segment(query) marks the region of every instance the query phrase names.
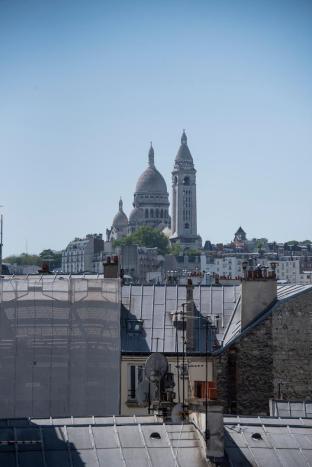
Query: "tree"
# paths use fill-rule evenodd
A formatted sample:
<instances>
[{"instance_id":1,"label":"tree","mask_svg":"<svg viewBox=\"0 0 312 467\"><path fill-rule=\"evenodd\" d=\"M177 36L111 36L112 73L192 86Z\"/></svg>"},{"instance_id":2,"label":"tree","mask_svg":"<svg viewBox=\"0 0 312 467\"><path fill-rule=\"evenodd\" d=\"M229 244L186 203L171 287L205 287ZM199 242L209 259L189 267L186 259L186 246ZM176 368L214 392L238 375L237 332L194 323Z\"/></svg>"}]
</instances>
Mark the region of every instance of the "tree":
<instances>
[{"instance_id":1,"label":"tree","mask_svg":"<svg viewBox=\"0 0 312 467\"><path fill-rule=\"evenodd\" d=\"M60 267L61 263L61 258L62 256L60 252L56 252L50 249L47 249L42 251L39 255L34 254L22 253L19 255L12 255L4 258L3 262L11 264L16 264L21 266L30 265L36 265L41 266L44 262L48 263L51 270Z\"/></svg>"},{"instance_id":2,"label":"tree","mask_svg":"<svg viewBox=\"0 0 312 467\"><path fill-rule=\"evenodd\" d=\"M133 233L129 235L118 240L114 240L114 246L136 245L151 248L157 247L160 254L164 254L168 253L169 245L168 238L162 233L157 229L150 227L146 226L142 226L137 230Z\"/></svg>"},{"instance_id":3,"label":"tree","mask_svg":"<svg viewBox=\"0 0 312 467\"><path fill-rule=\"evenodd\" d=\"M45 249L38 255L41 259L41 263L47 262L49 265L50 270L56 269L61 267L62 256L61 252L57 252L53 250L49 249Z\"/></svg>"},{"instance_id":4,"label":"tree","mask_svg":"<svg viewBox=\"0 0 312 467\"><path fill-rule=\"evenodd\" d=\"M4 258L3 262L11 264L24 265L40 265L42 261L41 262L41 258L37 255L25 253L20 254L22 255L12 255L5 258Z\"/></svg>"},{"instance_id":5,"label":"tree","mask_svg":"<svg viewBox=\"0 0 312 467\"><path fill-rule=\"evenodd\" d=\"M179 256L182 252L182 248L180 244L176 243L174 243L171 247L169 251L169 253L175 256Z\"/></svg>"}]
</instances>

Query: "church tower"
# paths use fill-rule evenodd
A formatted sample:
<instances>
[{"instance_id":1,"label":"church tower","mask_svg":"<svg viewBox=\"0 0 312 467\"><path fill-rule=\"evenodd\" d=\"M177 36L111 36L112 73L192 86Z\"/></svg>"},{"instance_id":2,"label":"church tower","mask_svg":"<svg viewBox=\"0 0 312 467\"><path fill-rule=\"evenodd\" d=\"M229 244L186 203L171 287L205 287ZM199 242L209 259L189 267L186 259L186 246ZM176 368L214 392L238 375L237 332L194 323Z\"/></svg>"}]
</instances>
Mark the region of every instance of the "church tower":
<instances>
[{"instance_id":1,"label":"church tower","mask_svg":"<svg viewBox=\"0 0 312 467\"><path fill-rule=\"evenodd\" d=\"M197 215L196 192L196 171L194 167L193 159L187 144L187 137L184 130L181 139L181 145L176 156L175 161L174 168L172 172L172 235L170 239L172 243L180 243L183 247L196 248L201 247L201 237L197 235Z\"/></svg>"}]
</instances>

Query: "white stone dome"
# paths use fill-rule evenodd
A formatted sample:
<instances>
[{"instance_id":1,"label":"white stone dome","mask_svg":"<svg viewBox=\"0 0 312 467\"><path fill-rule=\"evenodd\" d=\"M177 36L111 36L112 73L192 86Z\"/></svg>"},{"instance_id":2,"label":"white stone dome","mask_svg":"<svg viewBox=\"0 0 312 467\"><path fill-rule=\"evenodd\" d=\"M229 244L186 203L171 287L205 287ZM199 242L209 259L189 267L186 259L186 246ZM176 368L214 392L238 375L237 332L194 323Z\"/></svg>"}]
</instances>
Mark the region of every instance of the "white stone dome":
<instances>
[{"instance_id":1,"label":"white stone dome","mask_svg":"<svg viewBox=\"0 0 312 467\"><path fill-rule=\"evenodd\" d=\"M121 199L120 198L119 205L119 210L115 216L114 215L112 226L115 227L126 227L128 224L128 219L126 215L123 210L123 203Z\"/></svg>"},{"instance_id":2,"label":"white stone dome","mask_svg":"<svg viewBox=\"0 0 312 467\"><path fill-rule=\"evenodd\" d=\"M167 188L166 183L163 177L160 173L156 168L154 164L154 150L152 146L150 147L148 158L149 156L149 165L146 170L142 173L137 182L136 187L136 194L148 194L155 193L160 194L167 195Z\"/></svg>"},{"instance_id":3,"label":"white stone dome","mask_svg":"<svg viewBox=\"0 0 312 467\"><path fill-rule=\"evenodd\" d=\"M144 216L143 209L138 207L134 207L130 214L129 219L129 223L131 224L135 224L139 223L143 220Z\"/></svg>"}]
</instances>

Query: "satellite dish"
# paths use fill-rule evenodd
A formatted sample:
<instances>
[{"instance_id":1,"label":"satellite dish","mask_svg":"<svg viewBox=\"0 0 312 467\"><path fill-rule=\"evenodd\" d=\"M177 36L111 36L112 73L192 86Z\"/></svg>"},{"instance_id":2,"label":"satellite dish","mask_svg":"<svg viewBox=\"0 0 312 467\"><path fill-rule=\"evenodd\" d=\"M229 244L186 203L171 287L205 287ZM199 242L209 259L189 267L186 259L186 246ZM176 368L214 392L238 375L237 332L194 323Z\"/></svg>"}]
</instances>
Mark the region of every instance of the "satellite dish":
<instances>
[{"instance_id":1,"label":"satellite dish","mask_svg":"<svg viewBox=\"0 0 312 467\"><path fill-rule=\"evenodd\" d=\"M173 408L171 412L171 419L173 423L180 423L182 420L183 422L184 414L183 405L179 403L173 407Z\"/></svg>"},{"instance_id":2,"label":"satellite dish","mask_svg":"<svg viewBox=\"0 0 312 467\"><path fill-rule=\"evenodd\" d=\"M155 399L155 395L156 389L153 383L151 383L146 379L144 379L138 386L136 392L136 397L138 404L142 407L147 407L149 404L149 402Z\"/></svg>"},{"instance_id":3,"label":"satellite dish","mask_svg":"<svg viewBox=\"0 0 312 467\"><path fill-rule=\"evenodd\" d=\"M158 381L167 373L168 369L168 363L166 358L163 354L159 353L152 353L148 358L145 364L145 375L148 380L153 383Z\"/></svg>"}]
</instances>

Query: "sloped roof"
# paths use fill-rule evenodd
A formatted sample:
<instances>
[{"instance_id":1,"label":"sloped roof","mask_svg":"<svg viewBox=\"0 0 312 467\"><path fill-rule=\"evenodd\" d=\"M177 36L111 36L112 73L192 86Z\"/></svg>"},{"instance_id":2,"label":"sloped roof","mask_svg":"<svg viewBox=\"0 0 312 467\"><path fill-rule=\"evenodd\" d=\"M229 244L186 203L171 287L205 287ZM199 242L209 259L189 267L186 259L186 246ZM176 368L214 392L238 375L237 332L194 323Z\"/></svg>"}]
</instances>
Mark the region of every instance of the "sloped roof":
<instances>
[{"instance_id":1,"label":"sloped roof","mask_svg":"<svg viewBox=\"0 0 312 467\"><path fill-rule=\"evenodd\" d=\"M252 417L230 416L224 416L225 436L225 452L229 466L254 467L277 467L312 466L312 419L294 418Z\"/></svg>"},{"instance_id":2,"label":"sloped roof","mask_svg":"<svg viewBox=\"0 0 312 467\"><path fill-rule=\"evenodd\" d=\"M139 467L152 466L173 467L177 466L184 467L203 467L208 465L200 441L198 433L193 424L164 424L153 416L137 417L73 417L65 419L10 419L0 420L0 434L1 438L0 453L0 465L9 467L28 466L35 467L52 466L67 467L71 466L80 467Z\"/></svg>"},{"instance_id":3,"label":"sloped roof","mask_svg":"<svg viewBox=\"0 0 312 467\"><path fill-rule=\"evenodd\" d=\"M182 310L182 304L186 302L186 286L122 286L122 305L121 340L122 352L128 353L139 352L163 352L168 353L182 351L182 329L177 329L173 322L171 313ZM215 337L221 342L224 332L237 305L240 300L240 286L196 286L193 291L195 308L194 331L196 346L195 352L205 352L206 323L205 318L209 316L211 323L217 325L216 332L212 327L209 331L208 351L212 351L215 341ZM128 333L127 325L130 320L143 320L143 334Z\"/></svg>"},{"instance_id":4,"label":"sloped roof","mask_svg":"<svg viewBox=\"0 0 312 467\"><path fill-rule=\"evenodd\" d=\"M233 312L233 313L224 332L223 340L222 341L222 345L226 345L236 337L239 336L242 330L241 325L241 308L240 303ZM287 284L283 285L277 285L277 302L273 306L285 300L287 300L307 291L312 289L312 284L307 285L297 284ZM253 322L250 326L254 327L255 323ZM264 318L267 314L265 312ZM268 312L271 310L267 310Z\"/></svg>"},{"instance_id":5,"label":"sloped roof","mask_svg":"<svg viewBox=\"0 0 312 467\"><path fill-rule=\"evenodd\" d=\"M281 417L295 417L312 418L312 400L303 400L305 401L299 400L300 401L293 400L289 401L285 400L272 400L270 406L272 410L271 415Z\"/></svg>"}]
</instances>

